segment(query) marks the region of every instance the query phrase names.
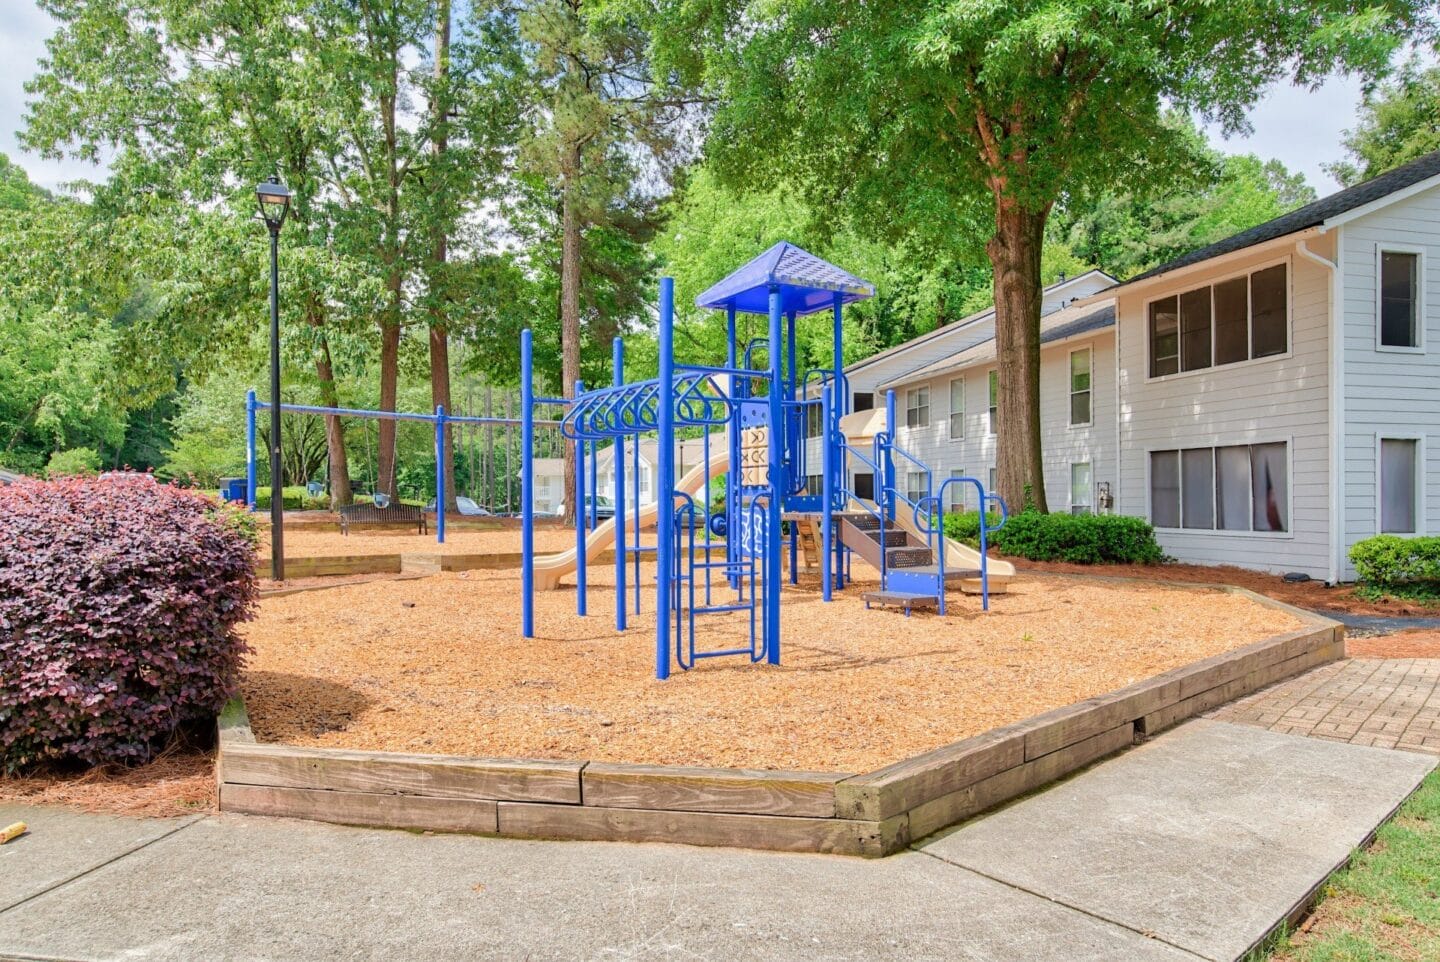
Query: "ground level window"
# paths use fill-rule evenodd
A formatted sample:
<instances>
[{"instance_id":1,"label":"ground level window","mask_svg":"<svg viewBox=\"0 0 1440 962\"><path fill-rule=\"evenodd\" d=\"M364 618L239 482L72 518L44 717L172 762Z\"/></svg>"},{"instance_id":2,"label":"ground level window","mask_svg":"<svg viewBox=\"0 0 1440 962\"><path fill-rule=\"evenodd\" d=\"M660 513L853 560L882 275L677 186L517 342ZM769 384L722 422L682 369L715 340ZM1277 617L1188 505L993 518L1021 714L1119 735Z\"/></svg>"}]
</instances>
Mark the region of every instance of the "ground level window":
<instances>
[{"instance_id":1,"label":"ground level window","mask_svg":"<svg viewBox=\"0 0 1440 962\"><path fill-rule=\"evenodd\" d=\"M1088 514L1093 513L1093 495L1092 472L1091 463L1075 463L1070 465L1070 510L1073 515Z\"/></svg>"},{"instance_id":2,"label":"ground level window","mask_svg":"<svg viewBox=\"0 0 1440 962\"><path fill-rule=\"evenodd\" d=\"M812 401L805 406L806 418L806 438L817 438L822 436L823 418L822 405L817 401Z\"/></svg>"},{"instance_id":3,"label":"ground level window","mask_svg":"<svg viewBox=\"0 0 1440 962\"><path fill-rule=\"evenodd\" d=\"M821 496L823 493L823 479L822 475L816 474L807 476L806 487L807 494L814 496Z\"/></svg>"},{"instance_id":4,"label":"ground level window","mask_svg":"<svg viewBox=\"0 0 1440 962\"><path fill-rule=\"evenodd\" d=\"M949 485L946 496L948 501L947 509L953 511L962 511L967 510L967 483L954 483ZM962 478L967 476L964 469L951 469L949 478Z\"/></svg>"},{"instance_id":5,"label":"ground level window","mask_svg":"<svg viewBox=\"0 0 1440 962\"><path fill-rule=\"evenodd\" d=\"M1418 532L1417 488L1418 442L1412 439L1383 439L1380 443L1380 529L1382 533L1410 534Z\"/></svg>"},{"instance_id":6,"label":"ground level window","mask_svg":"<svg viewBox=\"0 0 1440 962\"><path fill-rule=\"evenodd\" d=\"M991 467L988 472L988 477L987 494L991 494L995 493L998 486L997 470L995 467Z\"/></svg>"},{"instance_id":7,"label":"ground level window","mask_svg":"<svg viewBox=\"0 0 1440 962\"><path fill-rule=\"evenodd\" d=\"M1180 528L1200 530L1278 532L1288 531L1288 456L1285 442L1151 452L1150 461L1151 522L1158 528Z\"/></svg>"},{"instance_id":8,"label":"ground level window","mask_svg":"<svg viewBox=\"0 0 1440 962\"><path fill-rule=\"evenodd\" d=\"M920 500L928 495L927 474L921 471L908 471L906 475L906 497L913 503L917 504Z\"/></svg>"}]
</instances>

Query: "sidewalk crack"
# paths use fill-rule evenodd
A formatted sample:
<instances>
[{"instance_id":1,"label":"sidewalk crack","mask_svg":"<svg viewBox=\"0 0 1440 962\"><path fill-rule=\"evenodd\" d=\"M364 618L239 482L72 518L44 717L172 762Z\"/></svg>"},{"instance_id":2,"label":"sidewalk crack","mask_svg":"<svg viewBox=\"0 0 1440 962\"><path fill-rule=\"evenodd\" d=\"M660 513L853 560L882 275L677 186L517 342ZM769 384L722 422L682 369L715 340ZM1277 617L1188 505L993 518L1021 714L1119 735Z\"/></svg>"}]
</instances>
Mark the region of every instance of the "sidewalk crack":
<instances>
[{"instance_id":1,"label":"sidewalk crack","mask_svg":"<svg viewBox=\"0 0 1440 962\"><path fill-rule=\"evenodd\" d=\"M207 816L194 816L164 833L117 854L106 860L60 880L39 891L35 892L8 905L0 906L0 915L6 914L38 898L81 879L95 872L130 856L156 843L169 838L181 831L203 820Z\"/></svg>"},{"instance_id":2,"label":"sidewalk crack","mask_svg":"<svg viewBox=\"0 0 1440 962\"><path fill-rule=\"evenodd\" d=\"M1136 928L1123 922L994 876L929 851L911 846L909 850L930 857L944 864L986 879L1011 889L1068 909L1095 920L1133 933L1149 940L1161 943L1196 959L1212 962L1218 961L1184 946L1170 941L1152 932Z\"/></svg>"}]
</instances>

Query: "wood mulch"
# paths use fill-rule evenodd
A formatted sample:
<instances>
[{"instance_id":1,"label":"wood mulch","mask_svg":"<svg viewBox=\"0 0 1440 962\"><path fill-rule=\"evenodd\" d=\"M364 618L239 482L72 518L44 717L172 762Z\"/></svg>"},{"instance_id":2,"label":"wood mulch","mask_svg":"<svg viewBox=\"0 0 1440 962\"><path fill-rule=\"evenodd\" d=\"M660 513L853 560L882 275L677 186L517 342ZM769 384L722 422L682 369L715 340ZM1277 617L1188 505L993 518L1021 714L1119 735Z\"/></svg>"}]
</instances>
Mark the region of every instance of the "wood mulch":
<instances>
[{"instance_id":1,"label":"wood mulch","mask_svg":"<svg viewBox=\"0 0 1440 962\"><path fill-rule=\"evenodd\" d=\"M782 607L783 666L752 665L744 658L713 659L664 683L654 681L653 568L645 572L644 610L623 634L615 631L610 566L592 570L589 617L576 617L573 587L537 596L537 639L521 639L518 572L472 571L408 581L379 581L264 600L260 617L244 629L254 651L242 686L258 738L301 745L448 754L860 772L1101 693L1298 626L1293 617L1236 595L1196 588L1101 583L1037 576L1021 578L983 614L976 599L953 593L947 617L863 609L857 582L837 602L823 604L814 581L787 590ZM700 648L728 647L745 642L745 615L701 617ZM716 589L714 602L729 601L728 590Z\"/></svg>"}]
</instances>

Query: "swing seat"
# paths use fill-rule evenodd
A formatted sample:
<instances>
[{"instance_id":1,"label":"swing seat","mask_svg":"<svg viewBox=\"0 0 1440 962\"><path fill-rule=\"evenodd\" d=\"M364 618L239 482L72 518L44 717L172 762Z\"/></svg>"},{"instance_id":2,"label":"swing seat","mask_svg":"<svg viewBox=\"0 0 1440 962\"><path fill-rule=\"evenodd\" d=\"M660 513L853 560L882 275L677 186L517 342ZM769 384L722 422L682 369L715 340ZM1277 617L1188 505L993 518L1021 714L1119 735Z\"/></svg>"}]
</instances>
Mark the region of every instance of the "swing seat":
<instances>
[{"instance_id":1,"label":"swing seat","mask_svg":"<svg viewBox=\"0 0 1440 962\"><path fill-rule=\"evenodd\" d=\"M417 533L422 535L427 533L427 518L419 506L393 503L383 508L370 503L357 503L339 509L341 535L348 535L350 527L356 525L365 525L416 526Z\"/></svg>"}]
</instances>

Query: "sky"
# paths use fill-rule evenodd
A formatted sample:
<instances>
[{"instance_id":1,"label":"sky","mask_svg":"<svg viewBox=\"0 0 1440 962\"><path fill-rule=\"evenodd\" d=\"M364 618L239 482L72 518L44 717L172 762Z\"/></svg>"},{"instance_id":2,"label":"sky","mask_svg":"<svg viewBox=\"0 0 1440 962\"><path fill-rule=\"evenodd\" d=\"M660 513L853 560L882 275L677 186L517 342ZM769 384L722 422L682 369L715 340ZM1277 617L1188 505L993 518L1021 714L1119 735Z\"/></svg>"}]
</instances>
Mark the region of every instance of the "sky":
<instances>
[{"instance_id":1,"label":"sky","mask_svg":"<svg viewBox=\"0 0 1440 962\"><path fill-rule=\"evenodd\" d=\"M1273 87L1250 114L1254 134L1225 140L1215 129L1206 129L1211 140L1218 148L1231 153L1253 152L1265 159L1278 158L1291 170L1301 172L1322 197L1340 187L1320 166L1343 158L1339 137L1353 123L1361 95L1359 80L1336 77L1314 92L1284 84ZM0 23L0 64L8 65L0 74L0 151L25 168L33 182L52 189L74 179L102 180L105 172L87 162L72 160L47 160L20 150L15 133L22 126L26 99L22 84L36 72L38 59L44 54L44 41L53 29L53 21L30 0L0 0L4 16Z\"/></svg>"}]
</instances>

